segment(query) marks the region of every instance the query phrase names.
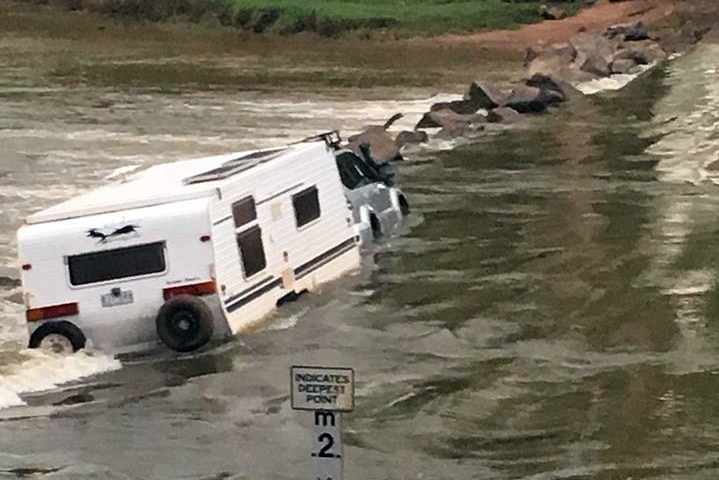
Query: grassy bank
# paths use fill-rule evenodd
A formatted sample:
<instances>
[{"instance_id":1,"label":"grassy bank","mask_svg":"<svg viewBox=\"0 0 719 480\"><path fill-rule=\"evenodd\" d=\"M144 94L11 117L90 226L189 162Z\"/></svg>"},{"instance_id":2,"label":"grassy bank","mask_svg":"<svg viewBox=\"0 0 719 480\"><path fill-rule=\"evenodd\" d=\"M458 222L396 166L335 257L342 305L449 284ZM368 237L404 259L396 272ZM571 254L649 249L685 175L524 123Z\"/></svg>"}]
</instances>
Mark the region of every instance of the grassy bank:
<instances>
[{"instance_id":1,"label":"grassy bank","mask_svg":"<svg viewBox=\"0 0 719 480\"><path fill-rule=\"evenodd\" d=\"M253 13L256 21L263 13L269 19L274 16L272 29L286 32L313 31L327 35L335 31L388 29L409 35L431 35L454 31L471 31L487 29L512 28L539 20L538 7L542 2L532 1L509 2L500 0L282 0L225 0L246 19ZM579 2L561 2L567 11L576 12Z\"/></svg>"},{"instance_id":2,"label":"grassy bank","mask_svg":"<svg viewBox=\"0 0 719 480\"><path fill-rule=\"evenodd\" d=\"M537 10L541 3L557 3L570 13L574 13L581 3L558 0L356 0L25 0L32 3L49 5L75 11L91 11L123 20L159 22L172 21L187 21L193 23L213 23L257 33L294 34L304 32L311 32L327 37L338 37L350 32L363 37L389 33L396 36L425 36L451 32L461 32L515 27L540 20Z\"/></svg>"}]
</instances>

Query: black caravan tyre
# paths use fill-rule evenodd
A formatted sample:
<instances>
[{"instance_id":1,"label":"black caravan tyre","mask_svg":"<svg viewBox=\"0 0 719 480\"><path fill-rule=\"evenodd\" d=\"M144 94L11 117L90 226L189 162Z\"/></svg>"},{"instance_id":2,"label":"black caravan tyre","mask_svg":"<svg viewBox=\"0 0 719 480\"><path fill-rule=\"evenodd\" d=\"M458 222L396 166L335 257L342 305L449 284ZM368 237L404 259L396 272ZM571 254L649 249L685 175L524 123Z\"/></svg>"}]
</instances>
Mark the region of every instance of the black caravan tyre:
<instances>
[{"instance_id":1,"label":"black caravan tyre","mask_svg":"<svg viewBox=\"0 0 719 480\"><path fill-rule=\"evenodd\" d=\"M46 322L36 329L30 337L29 344L29 348L38 348L59 354L69 354L77 351L85 347L86 342L86 338L82 331L76 326L70 322L66 321Z\"/></svg>"},{"instance_id":2,"label":"black caravan tyre","mask_svg":"<svg viewBox=\"0 0 719 480\"><path fill-rule=\"evenodd\" d=\"M178 295L169 299L161 308L156 319L156 327L158 336L171 349L180 352L188 352L196 350L206 344L213 337L213 318L211 310L200 298L189 295Z\"/></svg>"}]
</instances>

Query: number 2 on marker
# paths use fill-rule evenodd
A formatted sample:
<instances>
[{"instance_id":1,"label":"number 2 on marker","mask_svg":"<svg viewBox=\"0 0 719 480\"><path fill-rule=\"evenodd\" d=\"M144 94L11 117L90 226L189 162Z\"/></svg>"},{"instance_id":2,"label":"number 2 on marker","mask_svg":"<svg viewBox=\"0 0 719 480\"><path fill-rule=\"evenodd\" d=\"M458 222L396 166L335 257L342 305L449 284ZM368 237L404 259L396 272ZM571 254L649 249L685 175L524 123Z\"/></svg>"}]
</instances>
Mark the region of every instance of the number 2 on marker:
<instances>
[{"instance_id":1,"label":"number 2 on marker","mask_svg":"<svg viewBox=\"0 0 719 480\"><path fill-rule=\"evenodd\" d=\"M334 439L331 434L325 432L318 436L318 441L321 443L326 442L319 452L317 457L324 458L335 458L336 456L332 453L330 451L334 445ZM332 480L331 478L327 480Z\"/></svg>"}]
</instances>

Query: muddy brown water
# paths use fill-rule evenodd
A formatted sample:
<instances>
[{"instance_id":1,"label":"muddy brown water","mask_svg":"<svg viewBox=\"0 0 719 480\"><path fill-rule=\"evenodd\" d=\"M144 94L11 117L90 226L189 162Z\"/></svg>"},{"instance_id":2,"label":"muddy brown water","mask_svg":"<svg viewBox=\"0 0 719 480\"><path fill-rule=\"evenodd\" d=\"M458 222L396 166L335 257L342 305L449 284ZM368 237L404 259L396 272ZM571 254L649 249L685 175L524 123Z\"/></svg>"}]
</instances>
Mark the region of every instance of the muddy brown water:
<instances>
[{"instance_id":1,"label":"muddy brown water","mask_svg":"<svg viewBox=\"0 0 719 480\"><path fill-rule=\"evenodd\" d=\"M15 231L26 215L142 165L241 148L278 144L331 126L351 130L405 110L410 125L437 93L457 91L457 85L486 69L499 77L514 67L483 61L477 51L454 51L439 57L401 48L372 44L380 53L360 64L346 60L352 45L237 39L207 30L107 25L99 31L94 19L1 9L0 146L0 364L0 478L235 479L297 479L309 477L309 415L288 408L288 369L292 364L340 364L357 369L357 410L345 417L347 479L715 479L719 468L718 286L719 188L716 184L719 48L709 43L617 92L593 96L515 130L494 130L458 143L437 143L409 152L398 178L412 202L414 216L400 236L386 239L366 255L363 269L279 311L254 331L203 353L187 357L159 354L117 362L96 352L63 359L27 350L17 285Z\"/></svg>"}]
</instances>

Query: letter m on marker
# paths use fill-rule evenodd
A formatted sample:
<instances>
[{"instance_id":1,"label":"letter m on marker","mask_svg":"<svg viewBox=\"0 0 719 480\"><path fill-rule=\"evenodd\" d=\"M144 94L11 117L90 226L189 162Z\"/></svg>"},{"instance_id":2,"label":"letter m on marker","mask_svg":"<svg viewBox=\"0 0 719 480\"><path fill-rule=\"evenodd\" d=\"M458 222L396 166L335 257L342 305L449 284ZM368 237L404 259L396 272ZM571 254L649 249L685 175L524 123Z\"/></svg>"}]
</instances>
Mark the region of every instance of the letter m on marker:
<instances>
[{"instance_id":1,"label":"letter m on marker","mask_svg":"<svg viewBox=\"0 0 719 480\"><path fill-rule=\"evenodd\" d=\"M318 426L326 427L329 425L333 427L336 425L334 412L324 411L315 411L315 425Z\"/></svg>"}]
</instances>

